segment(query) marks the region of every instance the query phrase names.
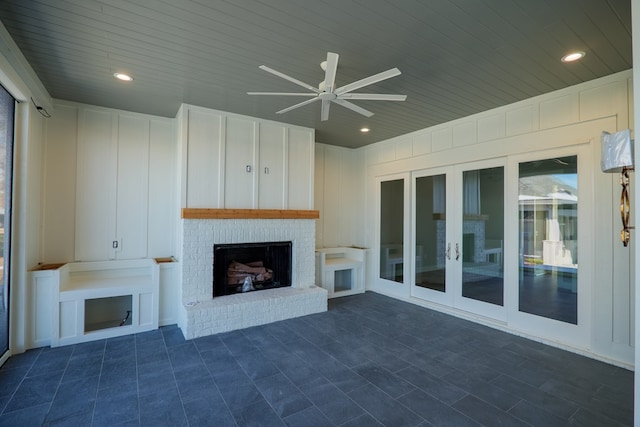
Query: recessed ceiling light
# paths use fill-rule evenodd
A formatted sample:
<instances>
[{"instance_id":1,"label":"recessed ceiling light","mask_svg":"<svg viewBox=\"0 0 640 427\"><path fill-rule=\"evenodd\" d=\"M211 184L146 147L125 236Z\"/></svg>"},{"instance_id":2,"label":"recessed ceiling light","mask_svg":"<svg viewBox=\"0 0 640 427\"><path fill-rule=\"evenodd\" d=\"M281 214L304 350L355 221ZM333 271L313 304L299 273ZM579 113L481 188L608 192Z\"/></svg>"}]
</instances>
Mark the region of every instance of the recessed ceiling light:
<instances>
[{"instance_id":1,"label":"recessed ceiling light","mask_svg":"<svg viewBox=\"0 0 640 427\"><path fill-rule=\"evenodd\" d=\"M364 127L360 129L360 132L365 133L367 133L371 130L369 129L370 128Z\"/></svg>"},{"instance_id":2,"label":"recessed ceiling light","mask_svg":"<svg viewBox=\"0 0 640 427\"><path fill-rule=\"evenodd\" d=\"M584 57L585 56L585 52L581 51L574 51L576 52L571 52L562 57L562 62L573 62L578 60Z\"/></svg>"},{"instance_id":3,"label":"recessed ceiling light","mask_svg":"<svg viewBox=\"0 0 640 427\"><path fill-rule=\"evenodd\" d=\"M114 77L119 80L127 82L133 81L135 79L130 75L125 73L121 73L118 72L114 73Z\"/></svg>"}]
</instances>

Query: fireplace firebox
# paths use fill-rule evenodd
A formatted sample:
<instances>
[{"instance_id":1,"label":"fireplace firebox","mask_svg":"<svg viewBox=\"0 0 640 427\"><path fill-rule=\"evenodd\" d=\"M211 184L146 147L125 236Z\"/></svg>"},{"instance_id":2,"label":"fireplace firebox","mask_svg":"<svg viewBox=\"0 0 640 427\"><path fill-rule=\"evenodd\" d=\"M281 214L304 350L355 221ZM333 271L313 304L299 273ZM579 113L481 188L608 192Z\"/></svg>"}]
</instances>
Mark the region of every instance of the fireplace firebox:
<instances>
[{"instance_id":1,"label":"fireplace firebox","mask_svg":"<svg viewBox=\"0 0 640 427\"><path fill-rule=\"evenodd\" d=\"M259 242L257 243L222 244L215 244L213 249L214 253L213 270L213 297L221 296L257 290L261 290L273 288L291 286L292 266L292 242Z\"/></svg>"}]
</instances>

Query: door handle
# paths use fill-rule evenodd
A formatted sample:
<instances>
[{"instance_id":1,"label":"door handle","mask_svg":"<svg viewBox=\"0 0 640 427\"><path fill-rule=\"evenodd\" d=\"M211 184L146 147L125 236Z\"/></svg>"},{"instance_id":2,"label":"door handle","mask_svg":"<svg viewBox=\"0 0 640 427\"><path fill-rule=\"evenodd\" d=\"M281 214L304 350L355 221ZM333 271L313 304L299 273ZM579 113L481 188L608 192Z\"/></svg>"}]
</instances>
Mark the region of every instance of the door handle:
<instances>
[{"instance_id":1,"label":"door handle","mask_svg":"<svg viewBox=\"0 0 640 427\"><path fill-rule=\"evenodd\" d=\"M455 260L457 260L455 261L459 260L460 256L459 245L457 242L455 246L456 254Z\"/></svg>"},{"instance_id":2,"label":"door handle","mask_svg":"<svg viewBox=\"0 0 640 427\"><path fill-rule=\"evenodd\" d=\"M451 243L448 243L448 244L445 255L448 260L451 260Z\"/></svg>"}]
</instances>

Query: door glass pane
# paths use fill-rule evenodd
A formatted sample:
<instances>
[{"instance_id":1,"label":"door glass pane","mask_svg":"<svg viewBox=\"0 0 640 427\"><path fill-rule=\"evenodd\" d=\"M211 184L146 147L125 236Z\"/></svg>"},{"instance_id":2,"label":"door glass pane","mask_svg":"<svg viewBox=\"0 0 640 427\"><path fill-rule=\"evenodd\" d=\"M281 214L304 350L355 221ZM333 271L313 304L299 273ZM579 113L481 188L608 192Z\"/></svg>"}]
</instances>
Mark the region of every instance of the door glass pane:
<instances>
[{"instance_id":1,"label":"door glass pane","mask_svg":"<svg viewBox=\"0 0 640 427\"><path fill-rule=\"evenodd\" d=\"M4 88L0 86L0 241L0 339L0 357L9 349L9 293L10 273L9 269L10 261L10 242L12 195L12 179L14 128L14 112L15 100Z\"/></svg>"},{"instance_id":2,"label":"door glass pane","mask_svg":"<svg viewBox=\"0 0 640 427\"><path fill-rule=\"evenodd\" d=\"M420 177L416 179L416 224L415 271L415 284L420 287L429 288L437 291L446 292L445 281L446 241L446 175L441 175Z\"/></svg>"},{"instance_id":3,"label":"door glass pane","mask_svg":"<svg viewBox=\"0 0 640 427\"><path fill-rule=\"evenodd\" d=\"M403 222L404 216L404 179L388 181L381 182L380 231L380 277L385 279L403 283L403 246L404 242L403 238L404 226Z\"/></svg>"},{"instance_id":4,"label":"door glass pane","mask_svg":"<svg viewBox=\"0 0 640 427\"><path fill-rule=\"evenodd\" d=\"M503 255L504 221L504 167L499 167L468 171L463 172L463 225L462 248L462 296L502 306L503 302Z\"/></svg>"},{"instance_id":5,"label":"door glass pane","mask_svg":"<svg viewBox=\"0 0 640 427\"><path fill-rule=\"evenodd\" d=\"M519 310L525 312L577 325L578 227L577 156L564 157L523 163L519 167L519 252L520 258L519 277Z\"/></svg>"}]
</instances>

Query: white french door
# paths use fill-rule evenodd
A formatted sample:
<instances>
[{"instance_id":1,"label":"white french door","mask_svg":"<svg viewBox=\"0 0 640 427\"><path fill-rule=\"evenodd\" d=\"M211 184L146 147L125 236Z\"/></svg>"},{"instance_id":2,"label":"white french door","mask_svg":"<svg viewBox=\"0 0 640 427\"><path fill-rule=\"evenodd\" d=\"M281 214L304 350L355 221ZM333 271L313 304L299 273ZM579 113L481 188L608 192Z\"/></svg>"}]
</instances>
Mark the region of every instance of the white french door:
<instances>
[{"instance_id":1,"label":"white french door","mask_svg":"<svg viewBox=\"0 0 640 427\"><path fill-rule=\"evenodd\" d=\"M502 320L506 319L504 275L505 249L505 161L501 159L486 161L420 171L413 174L413 197L412 234L413 266L411 290L412 296L432 302L457 308L483 316Z\"/></svg>"}]
</instances>

